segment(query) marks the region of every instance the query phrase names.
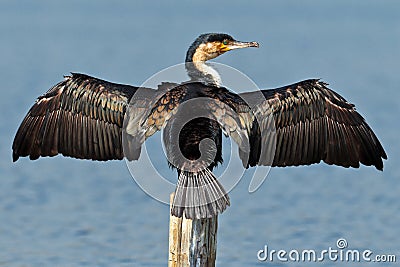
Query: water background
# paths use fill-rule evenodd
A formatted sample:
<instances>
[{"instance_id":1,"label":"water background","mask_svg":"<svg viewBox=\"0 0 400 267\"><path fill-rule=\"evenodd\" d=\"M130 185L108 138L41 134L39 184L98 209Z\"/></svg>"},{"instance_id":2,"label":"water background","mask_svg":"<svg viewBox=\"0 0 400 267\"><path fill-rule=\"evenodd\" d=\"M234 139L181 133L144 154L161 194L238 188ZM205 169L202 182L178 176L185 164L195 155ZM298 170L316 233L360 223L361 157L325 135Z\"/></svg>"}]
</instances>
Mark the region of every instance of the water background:
<instances>
[{"instance_id":1,"label":"water background","mask_svg":"<svg viewBox=\"0 0 400 267\"><path fill-rule=\"evenodd\" d=\"M167 266L169 207L150 198L134 183L123 161L102 163L59 157L30 161L24 158L12 164L11 144L19 124L35 99L70 72L82 72L116 82L138 85L163 68L183 62L188 45L202 32L227 32L240 40L260 42L260 48L227 53L216 60L243 71L262 88L273 88L308 78L322 78L336 91L353 103L375 131L389 156L383 173L369 167L347 169L321 164L307 167L273 168L262 187L252 195L247 192L249 180L243 179L230 194L232 205L219 219L217 266L267 266L257 260L257 251L267 245L272 249L314 249L320 251L334 246L338 238L345 237L351 249L370 249L376 254L395 254L400 261L400 147L399 143L400 87L400 3L396 1L194 1L190 2L166 1L55 1L0 1L0 266ZM304 263L273 263L268 266L304 266ZM326 265L343 264L324 261ZM364 262L353 265L364 266Z\"/></svg>"}]
</instances>

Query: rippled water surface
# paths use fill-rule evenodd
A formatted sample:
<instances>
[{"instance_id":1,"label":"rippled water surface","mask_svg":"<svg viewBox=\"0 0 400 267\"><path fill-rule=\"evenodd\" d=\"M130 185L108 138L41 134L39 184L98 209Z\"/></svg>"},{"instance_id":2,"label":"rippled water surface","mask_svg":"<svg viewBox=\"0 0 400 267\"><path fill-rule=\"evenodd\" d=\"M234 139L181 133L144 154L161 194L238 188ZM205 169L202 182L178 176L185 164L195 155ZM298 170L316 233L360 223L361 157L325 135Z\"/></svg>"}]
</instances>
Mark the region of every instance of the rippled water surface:
<instances>
[{"instance_id":1,"label":"rippled water surface","mask_svg":"<svg viewBox=\"0 0 400 267\"><path fill-rule=\"evenodd\" d=\"M312 1L267 1L256 3L239 1L219 2L213 1L160 3L156 6L150 1L97 1L93 2L71 1L1 1L0 6L0 74L1 78L0 115L0 266L165 266L167 261L169 207L152 199L135 184L124 162L92 162L60 157L40 159L34 162L24 159L11 163L11 144L18 125L35 99L71 71L82 72L112 81L139 85L156 72L184 60L186 49L198 34L205 32L227 32L241 40L258 41L261 48L232 52L216 60L241 70L261 87L275 87L308 78L323 78L334 89L355 104L379 137L389 156L383 173L372 168L348 169L321 164L316 166L272 169L265 183L253 194L247 193L250 177L245 177L231 193L231 206L219 219L217 266L263 266L268 264L257 260L257 252L266 245L274 250L313 249L319 251L336 246L336 239L343 237L348 241L348 248L362 250L369 249L376 254L396 254L400 261L400 198L400 149L398 139L399 126L400 42L400 4L394 1L337 1L329 3ZM275 262L268 266L304 266L304 263ZM162 171L173 178L175 174L167 169L165 164ZM327 266L341 262L324 261Z\"/></svg>"}]
</instances>

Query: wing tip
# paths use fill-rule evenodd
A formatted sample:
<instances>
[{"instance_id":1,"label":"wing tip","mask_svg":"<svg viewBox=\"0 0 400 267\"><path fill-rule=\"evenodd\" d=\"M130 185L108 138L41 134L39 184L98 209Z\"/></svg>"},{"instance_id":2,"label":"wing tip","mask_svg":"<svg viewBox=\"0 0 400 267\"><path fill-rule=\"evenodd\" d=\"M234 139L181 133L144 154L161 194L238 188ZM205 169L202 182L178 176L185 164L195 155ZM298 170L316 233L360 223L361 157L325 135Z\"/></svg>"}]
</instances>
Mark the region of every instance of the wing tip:
<instances>
[{"instance_id":1,"label":"wing tip","mask_svg":"<svg viewBox=\"0 0 400 267\"><path fill-rule=\"evenodd\" d=\"M380 171L384 171L383 170L384 167L383 162L381 158L379 162L378 160L378 162L374 164L375 168Z\"/></svg>"},{"instance_id":2,"label":"wing tip","mask_svg":"<svg viewBox=\"0 0 400 267\"><path fill-rule=\"evenodd\" d=\"M19 159L19 155L17 155L17 154L13 152L12 158L13 162L15 162Z\"/></svg>"}]
</instances>

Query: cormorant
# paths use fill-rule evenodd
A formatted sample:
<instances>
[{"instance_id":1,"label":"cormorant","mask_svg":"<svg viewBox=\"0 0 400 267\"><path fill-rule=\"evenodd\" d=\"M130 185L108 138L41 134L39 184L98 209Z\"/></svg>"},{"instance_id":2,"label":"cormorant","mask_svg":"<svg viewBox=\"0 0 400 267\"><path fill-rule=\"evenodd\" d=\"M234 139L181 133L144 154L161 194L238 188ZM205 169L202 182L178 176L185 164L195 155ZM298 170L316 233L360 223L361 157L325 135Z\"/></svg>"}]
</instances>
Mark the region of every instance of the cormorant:
<instances>
[{"instance_id":1,"label":"cormorant","mask_svg":"<svg viewBox=\"0 0 400 267\"><path fill-rule=\"evenodd\" d=\"M279 166L294 166L318 163L322 160L328 164L358 168L360 163L383 171L383 159L387 159L385 151L374 133L352 104L328 88L327 84L317 79L304 80L284 87L240 94L236 94L221 86L217 72L204 63L232 49L258 46L257 42L239 42L228 34L210 33L200 35L191 45L186 55L187 71L193 81L179 84L164 83L157 89L142 88L109 82L83 74L73 73L36 100L18 129L13 144L13 161L26 156L33 160L46 156L64 155L70 157L103 161L126 158L134 160L139 158L141 144L155 132L164 128L164 139L169 161L178 170L178 181L171 213L180 218L184 213L187 218L195 219L211 217L223 212L230 203L227 194L212 172L213 168L222 161L222 132L232 137L239 146L239 152L245 168L258 165ZM203 97L214 100L200 102L191 106L192 110L178 111L185 101ZM187 122L184 115L199 110L208 112L209 116L199 116ZM269 139L271 123L274 128L275 142ZM267 159L272 146L276 153ZM210 138L213 144L201 142ZM183 156L184 160L177 159L179 154ZM250 100L252 107L244 99Z\"/></svg>"}]
</instances>

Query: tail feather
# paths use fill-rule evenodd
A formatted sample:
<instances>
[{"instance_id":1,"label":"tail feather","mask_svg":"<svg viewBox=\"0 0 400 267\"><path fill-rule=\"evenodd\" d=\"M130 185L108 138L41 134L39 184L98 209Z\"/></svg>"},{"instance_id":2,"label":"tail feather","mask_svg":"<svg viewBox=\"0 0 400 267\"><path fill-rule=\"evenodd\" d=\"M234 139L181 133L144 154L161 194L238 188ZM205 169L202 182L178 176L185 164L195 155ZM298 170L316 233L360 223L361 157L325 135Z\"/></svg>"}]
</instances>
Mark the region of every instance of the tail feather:
<instances>
[{"instance_id":1,"label":"tail feather","mask_svg":"<svg viewBox=\"0 0 400 267\"><path fill-rule=\"evenodd\" d=\"M171 211L172 215L178 217L182 217L184 212L186 218L191 219L197 219L210 218L221 213L230 205L229 198L222 185L218 181L210 169L205 169L199 172L195 172L181 171L179 176Z\"/></svg>"}]
</instances>

